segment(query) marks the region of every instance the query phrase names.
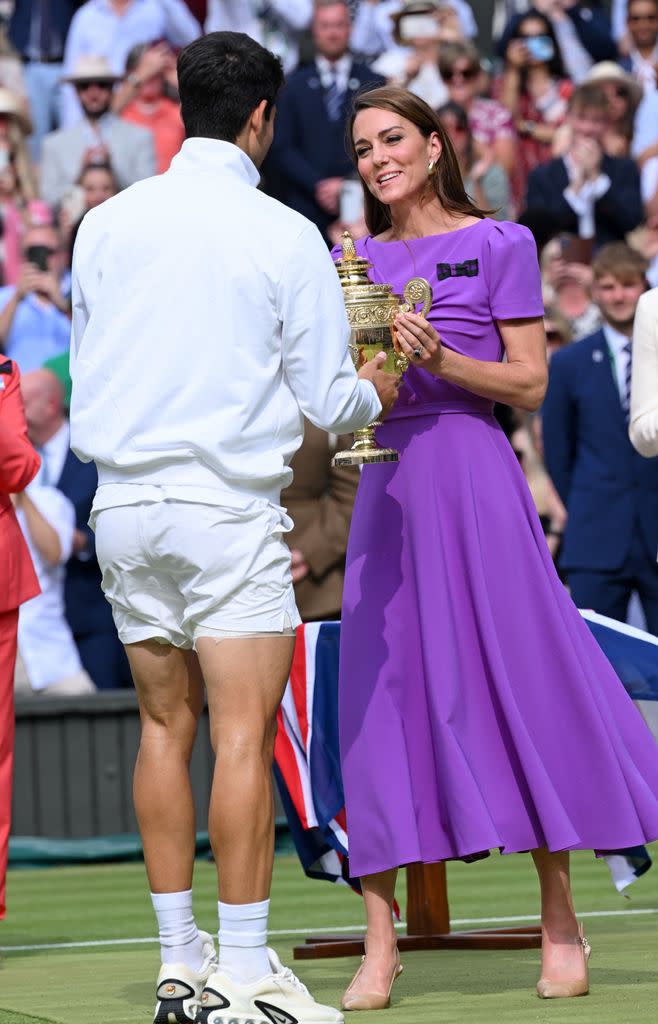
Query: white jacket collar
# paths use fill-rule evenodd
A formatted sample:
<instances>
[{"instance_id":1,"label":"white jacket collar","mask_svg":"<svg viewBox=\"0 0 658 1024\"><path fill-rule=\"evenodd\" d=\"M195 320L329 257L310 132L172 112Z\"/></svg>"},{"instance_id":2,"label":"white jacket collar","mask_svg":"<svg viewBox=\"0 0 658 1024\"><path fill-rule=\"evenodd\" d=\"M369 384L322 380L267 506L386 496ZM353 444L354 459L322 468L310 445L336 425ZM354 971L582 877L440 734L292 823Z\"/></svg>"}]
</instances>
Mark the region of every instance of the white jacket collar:
<instances>
[{"instance_id":1,"label":"white jacket collar","mask_svg":"<svg viewBox=\"0 0 658 1024\"><path fill-rule=\"evenodd\" d=\"M194 137L185 140L179 153L173 158L170 169L171 172L229 172L255 187L260 182L260 173L246 153L233 143L204 137Z\"/></svg>"}]
</instances>

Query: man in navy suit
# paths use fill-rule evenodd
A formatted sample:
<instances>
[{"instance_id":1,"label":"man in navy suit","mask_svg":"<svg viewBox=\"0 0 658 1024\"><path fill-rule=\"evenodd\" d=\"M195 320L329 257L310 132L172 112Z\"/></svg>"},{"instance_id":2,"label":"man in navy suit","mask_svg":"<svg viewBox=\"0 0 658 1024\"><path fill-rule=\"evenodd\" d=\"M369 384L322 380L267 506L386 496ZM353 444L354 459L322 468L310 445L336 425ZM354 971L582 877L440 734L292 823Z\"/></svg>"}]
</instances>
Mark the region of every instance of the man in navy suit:
<instances>
[{"instance_id":1,"label":"man in navy suit","mask_svg":"<svg viewBox=\"0 0 658 1024\"><path fill-rule=\"evenodd\" d=\"M385 81L363 64L356 63L348 51L351 26L348 5L342 0L327 0L317 4L312 25L316 56L314 62L298 69L290 76L277 102L276 131L265 172L269 186L284 203L309 218L325 236L328 226L338 218L341 188L344 179L355 174L345 143L345 124L353 96L365 87L383 85Z\"/></svg>"},{"instance_id":2,"label":"man in navy suit","mask_svg":"<svg viewBox=\"0 0 658 1024\"><path fill-rule=\"evenodd\" d=\"M644 459L634 450L628 436L633 322L638 299L646 289L644 258L621 242L603 247L593 261L594 282L593 294L605 321L598 332L556 353L551 360L549 384L543 410L545 463L568 513L560 563L576 604L625 622L631 592L637 591L651 632L658 635L658 458Z\"/></svg>"},{"instance_id":3,"label":"man in navy suit","mask_svg":"<svg viewBox=\"0 0 658 1024\"><path fill-rule=\"evenodd\" d=\"M603 148L603 139L609 124L610 115L607 98L599 86L590 82L575 89L570 100L568 120L569 144L563 156L539 164L529 175L526 200L526 210L542 209L553 215L558 229L592 240L595 249L611 241L620 241L643 220L643 213L638 167L632 159L605 155Z\"/></svg>"},{"instance_id":4,"label":"man in navy suit","mask_svg":"<svg viewBox=\"0 0 658 1024\"><path fill-rule=\"evenodd\" d=\"M30 437L41 456L43 481L57 487L69 498L75 507L76 521L72 556L67 563L65 585L65 605L66 617L75 639L83 666L99 689L112 689L132 685L128 662L116 632L110 607L101 591L101 573L95 553L94 534L87 524L97 486L97 475L94 463L82 463L69 448L69 425L64 415L62 402L63 392L61 383L50 370L41 369L24 374L21 387Z\"/></svg>"},{"instance_id":5,"label":"man in navy suit","mask_svg":"<svg viewBox=\"0 0 658 1024\"><path fill-rule=\"evenodd\" d=\"M627 33L630 46L628 55L621 58L619 62L624 69L632 73L647 92L653 91L658 85L657 63L658 57L658 0L628 0L626 16L627 20Z\"/></svg>"}]
</instances>

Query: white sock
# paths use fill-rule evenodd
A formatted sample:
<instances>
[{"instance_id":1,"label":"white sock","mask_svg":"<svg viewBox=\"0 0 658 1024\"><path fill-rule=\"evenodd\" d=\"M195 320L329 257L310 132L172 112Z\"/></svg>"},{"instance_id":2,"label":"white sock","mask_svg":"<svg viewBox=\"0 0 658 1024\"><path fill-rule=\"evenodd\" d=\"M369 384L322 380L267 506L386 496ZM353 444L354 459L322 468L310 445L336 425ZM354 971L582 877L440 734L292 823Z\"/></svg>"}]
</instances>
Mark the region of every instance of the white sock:
<instances>
[{"instance_id":1,"label":"white sock","mask_svg":"<svg viewBox=\"0 0 658 1024\"><path fill-rule=\"evenodd\" d=\"M194 970L199 970L203 962L202 943L192 911L192 889L182 892L157 894L151 893L152 904L157 917L161 947L161 955L162 963L169 964L182 963Z\"/></svg>"},{"instance_id":2,"label":"white sock","mask_svg":"<svg viewBox=\"0 0 658 1024\"><path fill-rule=\"evenodd\" d=\"M249 984L258 980L271 972L266 946L269 905L269 899L257 903L234 905L218 902L219 922L219 971L227 974L239 984Z\"/></svg>"}]
</instances>

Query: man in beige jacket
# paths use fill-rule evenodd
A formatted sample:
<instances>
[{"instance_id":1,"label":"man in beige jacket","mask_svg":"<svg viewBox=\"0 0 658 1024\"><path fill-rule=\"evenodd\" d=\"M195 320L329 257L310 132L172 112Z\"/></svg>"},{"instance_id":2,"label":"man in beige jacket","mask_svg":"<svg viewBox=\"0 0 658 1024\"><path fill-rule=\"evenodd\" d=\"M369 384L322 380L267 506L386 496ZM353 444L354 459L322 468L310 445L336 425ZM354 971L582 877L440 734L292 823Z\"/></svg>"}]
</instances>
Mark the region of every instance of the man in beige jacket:
<instances>
[{"instance_id":1,"label":"man in beige jacket","mask_svg":"<svg viewBox=\"0 0 658 1024\"><path fill-rule=\"evenodd\" d=\"M633 338L633 364L631 394L631 407L629 432L631 441L636 450L645 457L652 457L658 455L658 288L653 288L642 295L639 300L635 316Z\"/></svg>"}]
</instances>

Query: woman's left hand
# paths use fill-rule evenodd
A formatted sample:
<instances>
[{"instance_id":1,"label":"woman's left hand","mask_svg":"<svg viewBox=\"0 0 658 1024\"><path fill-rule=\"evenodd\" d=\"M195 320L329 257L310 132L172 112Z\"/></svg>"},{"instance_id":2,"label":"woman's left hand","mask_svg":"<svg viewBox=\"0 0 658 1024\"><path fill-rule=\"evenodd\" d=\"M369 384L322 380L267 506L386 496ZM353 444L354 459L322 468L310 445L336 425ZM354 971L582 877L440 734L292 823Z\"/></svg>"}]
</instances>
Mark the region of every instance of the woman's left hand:
<instances>
[{"instance_id":1,"label":"woman's left hand","mask_svg":"<svg viewBox=\"0 0 658 1024\"><path fill-rule=\"evenodd\" d=\"M434 374L439 376L443 352L440 335L424 316L411 312L405 313L400 312L396 317L393 324L397 343L401 351L408 359L411 365L421 366Z\"/></svg>"}]
</instances>

